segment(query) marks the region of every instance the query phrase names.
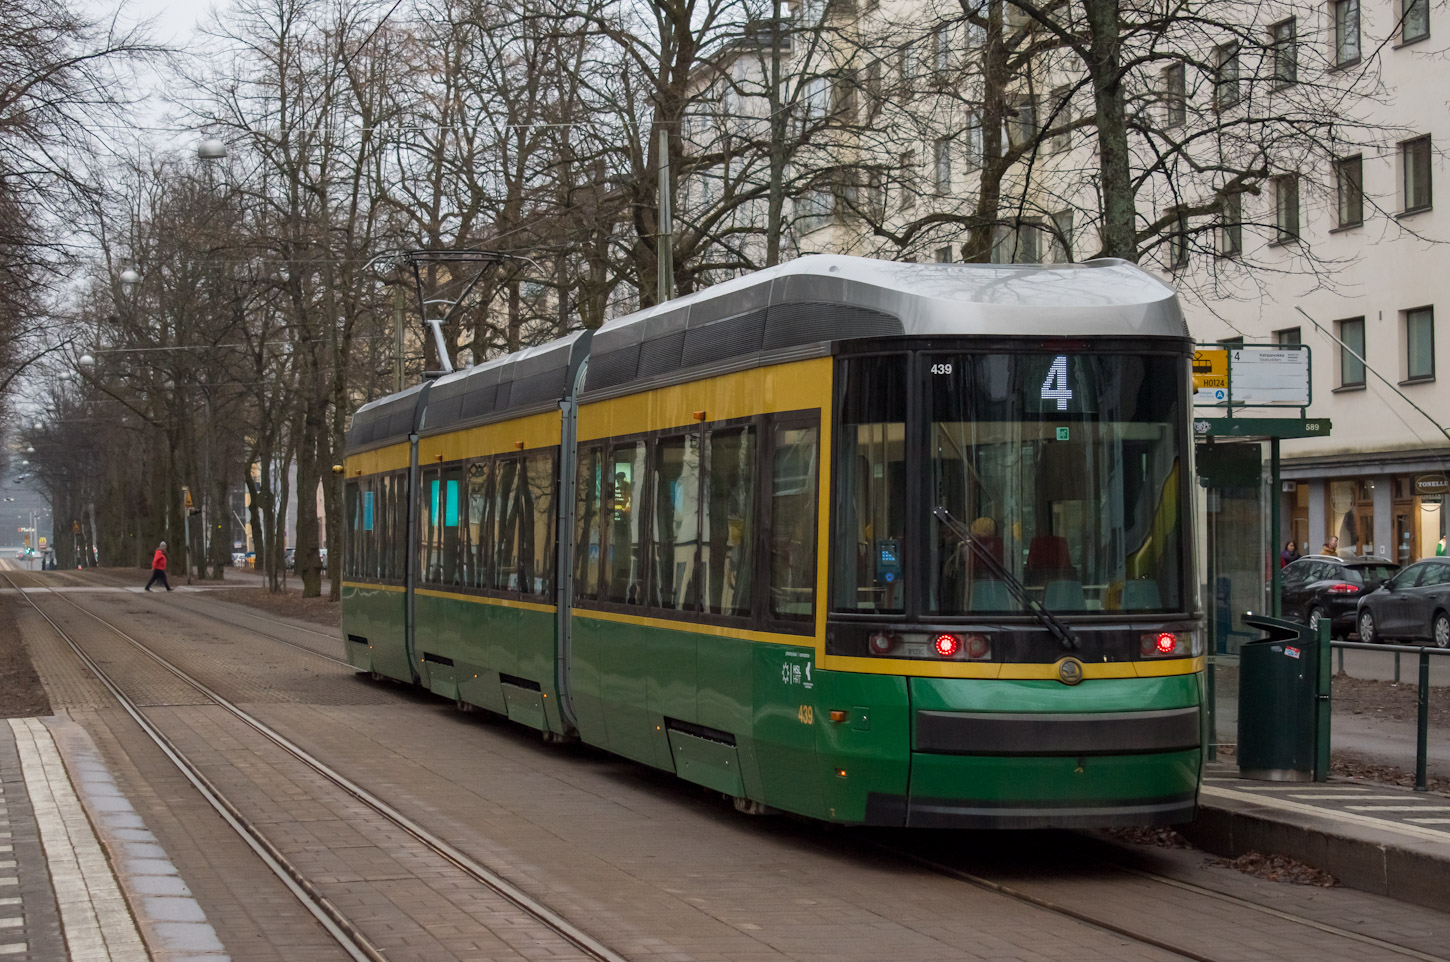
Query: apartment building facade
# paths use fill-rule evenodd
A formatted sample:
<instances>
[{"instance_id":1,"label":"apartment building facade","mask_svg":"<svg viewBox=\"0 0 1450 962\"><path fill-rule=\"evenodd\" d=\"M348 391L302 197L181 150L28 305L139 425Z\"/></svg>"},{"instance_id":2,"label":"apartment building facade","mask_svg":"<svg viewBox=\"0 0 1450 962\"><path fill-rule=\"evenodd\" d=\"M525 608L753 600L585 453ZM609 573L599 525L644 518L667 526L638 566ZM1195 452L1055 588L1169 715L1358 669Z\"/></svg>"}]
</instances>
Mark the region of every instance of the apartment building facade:
<instances>
[{"instance_id":1,"label":"apartment building facade","mask_svg":"<svg viewBox=\"0 0 1450 962\"><path fill-rule=\"evenodd\" d=\"M1192 334L1201 342L1308 345L1313 357L1311 417L1332 418L1332 435L1283 442L1282 530L1265 538L1316 549L1333 535L1343 554L1375 554L1404 562L1433 553L1447 523L1442 503L1450 471L1450 353L1435 325L1450 315L1450 213L1434 204L1436 183L1450 197L1446 152L1450 133L1450 5L1432 0L1330 0L1326 2L1228 3L1207 8L1224 17L1215 30L1185 28L1172 56L1146 55L1128 104L1135 141L1140 262L1171 276L1183 294ZM991 261L1024 263L1076 261L1100 249L1101 194L1091 87L1059 51L1007 83L999 137L984 122L983 28L943 8L885 2L836 11L832 46L803 63L798 40L783 72L801 71L796 133L820 118L835 119L799 157L852 172L791 193L785 253L838 252L907 260L961 260L995 155L1011 155L995 172ZM750 114L749 81L767 76L758 47L733 64L734 113ZM1009 3L1000 3L999 22L1027 59L1033 26ZM1136 38L1140 53L1157 41Z\"/></svg>"}]
</instances>

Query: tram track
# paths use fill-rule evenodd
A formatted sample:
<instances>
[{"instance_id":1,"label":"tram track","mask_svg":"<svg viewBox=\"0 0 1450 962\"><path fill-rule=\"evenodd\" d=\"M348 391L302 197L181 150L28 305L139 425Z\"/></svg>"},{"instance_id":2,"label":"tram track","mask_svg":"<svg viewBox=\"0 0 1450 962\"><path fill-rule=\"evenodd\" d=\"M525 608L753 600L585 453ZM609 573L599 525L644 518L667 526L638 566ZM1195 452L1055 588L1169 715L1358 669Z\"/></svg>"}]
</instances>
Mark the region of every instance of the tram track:
<instances>
[{"instance_id":1,"label":"tram track","mask_svg":"<svg viewBox=\"0 0 1450 962\"><path fill-rule=\"evenodd\" d=\"M1032 906L1194 962L1237 962L1232 958L1208 954L1144 931L1110 921L1100 916L1027 891L1017 886L1005 883L902 847L868 840L867 845L884 854L909 861L938 874L961 881L975 888ZM1238 911L1255 913L1421 962L1450 962L1450 957L1431 953L1328 923L1180 879L1128 865L1104 856L1096 856L1096 864L1179 891L1233 906Z\"/></svg>"},{"instance_id":2,"label":"tram track","mask_svg":"<svg viewBox=\"0 0 1450 962\"><path fill-rule=\"evenodd\" d=\"M1151 923L1140 927L1113 921L1108 915L1068 904L1066 899L1035 894L1019 883L1009 883L910 849L865 839L866 846L992 894L1180 958L1201 962L1235 962L1232 954L1214 954L1159 933ZM1095 856L1094 864L1193 896L1231 906L1235 911L1250 912L1396 956L1428 962L1450 962L1450 957L1438 955L1184 880L1123 863L1108 856ZM232 704L100 616L61 594L57 597L119 634L143 653L305 763L310 756L285 738ZM469 874L474 874L450 852L467 861L467 857L381 802L382 809L372 804L365 791L319 762L313 769ZM241 630L254 630L241 619L254 619L335 639L324 631L299 626L243 611L232 611L230 605L206 603L207 607L227 611L239 620L219 619ZM258 635L341 664L346 663L262 630ZM42 611L42 615L76 649L76 644ZM591 958L620 958L616 956L589 954ZM428 843L428 837L437 840L437 847ZM104 684L108 680L97 670ZM21 593L38 609L33 600Z\"/></svg>"},{"instance_id":3,"label":"tram track","mask_svg":"<svg viewBox=\"0 0 1450 962\"><path fill-rule=\"evenodd\" d=\"M628 962L625 958L490 868L439 837L372 792L333 769L268 724L243 709L133 637L126 630L53 590L49 593L105 627L149 659L344 792L358 800L435 855L480 884L581 952L585 957L602 962ZM69 632L22 590L9 571L0 570L0 575L38 613L96 677L157 747L335 940L347 955L359 962L387 962L387 953L321 891L241 810L148 716Z\"/></svg>"}]
</instances>

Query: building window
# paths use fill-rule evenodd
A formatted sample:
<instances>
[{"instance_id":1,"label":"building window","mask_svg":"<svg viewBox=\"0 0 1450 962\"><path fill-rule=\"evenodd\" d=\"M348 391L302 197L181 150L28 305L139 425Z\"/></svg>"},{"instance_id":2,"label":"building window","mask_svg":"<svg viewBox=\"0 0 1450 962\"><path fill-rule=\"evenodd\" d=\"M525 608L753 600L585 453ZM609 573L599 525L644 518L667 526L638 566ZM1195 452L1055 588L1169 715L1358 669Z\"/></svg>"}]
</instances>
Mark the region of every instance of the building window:
<instances>
[{"instance_id":1,"label":"building window","mask_svg":"<svg viewBox=\"0 0 1450 962\"><path fill-rule=\"evenodd\" d=\"M1429 37L1429 0L1401 0L1400 7L1401 16L1400 23L1401 43L1409 43Z\"/></svg>"},{"instance_id":2,"label":"building window","mask_svg":"<svg viewBox=\"0 0 1450 962\"><path fill-rule=\"evenodd\" d=\"M1039 223L1032 221L1023 221L1018 228L1018 251L1017 262L1025 264L1037 264L1042 262L1041 249L1042 228Z\"/></svg>"},{"instance_id":3,"label":"building window","mask_svg":"<svg viewBox=\"0 0 1450 962\"><path fill-rule=\"evenodd\" d=\"M934 187L937 195L945 195L949 193L951 188L951 171L950 142L945 139L940 139L935 142L934 157Z\"/></svg>"},{"instance_id":4,"label":"building window","mask_svg":"<svg viewBox=\"0 0 1450 962\"><path fill-rule=\"evenodd\" d=\"M1170 267L1176 270L1187 266L1189 259L1188 228L1188 221L1185 215L1179 214L1177 218L1174 232L1170 235L1169 244Z\"/></svg>"},{"instance_id":5,"label":"building window","mask_svg":"<svg viewBox=\"0 0 1450 962\"><path fill-rule=\"evenodd\" d=\"M1360 21L1359 0L1333 0L1332 6L1334 50L1334 63L1338 66L1349 65L1360 61Z\"/></svg>"},{"instance_id":6,"label":"building window","mask_svg":"<svg viewBox=\"0 0 1450 962\"><path fill-rule=\"evenodd\" d=\"M880 111L883 100L882 65L879 60L871 63L867 66L865 83L867 103L868 117L873 117Z\"/></svg>"},{"instance_id":7,"label":"building window","mask_svg":"<svg viewBox=\"0 0 1450 962\"><path fill-rule=\"evenodd\" d=\"M1236 256L1242 253L1243 246L1242 217L1242 194L1235 192L1224 197L1222 204L1220 239L1220 255L1228 257Z\"/></svg>"},{"instance_id":8,"label":"building window","mask_svg":"<svg viewBox=\"0 0 1450 962\"><path fill-rule=\"evenodd\" d=\"M935 59L935 68L938 80L945 82L950 71L951 53L951 45L949 28L943 25L936 28L933 35Z\"/></svg>"},{"instance_id":9,"label":"building window","mask_svg":"<svg viewBox=\"0 0 1450 962\"><path fill-rule=\"evenodd\" d=\"M885 177L880 170L872 170L867 173L866 192L867 216L871 223L880 223L885 219L886 197Z\"/></svg>"},{"instance_id":10,"label":"building window","mask_svg":"<svg viewBox=\"0 0 1450 962\"><path fill-rule=\"evenodd\" d=\"M1239 85L1240 66L1239 61L1239 46L1235 43L1216 47L1215 101L1216 107L1221 110L1231 107L1240 101Z\"/></svg>"},{"instance_id":11,"label":"building window","mask_svg":"<svg viewBox=\"0 0 1450 962\"><path fill-rule=\"evenodd\" d=\"M1276 85L1283 86L1294 84L1297 80L1297 49L1296 22L1294 18L1290 18L1270 27L1273 68L1273 80Z\"/></svg>"},{"instance_id":12,"label":"building window","mask_svg":"<svg viewBox=\"0 0 1450 962\"><path fill-rule=\"evenodd\" d=\"M1175 64L1163 69L1163 81L1165 112L1164 125L1169 128L1184 125L1186 121L1186 67L1182 64Z\"/></svg>"},{"instance_id":13,"label":"building window","mask_svg":"<svg viewBox=\"0 0 1450 962\"><path fill-rule=\"evenodd\" d=\"M1335 165L1338 215L1338 227L1343 228L1357 226L1363 223L1363 165L1361 155L1337 159Z\"/></svg>"},{"instance_id":14,"label":"building window","mask_svg":"<svg viewBox=\"0 0 1450 962\"><path fill-rule=\"evenodd\" d=\"M1052 246L1054 263L1072 263L1074 223L1074 210L1070 208L1052 215L1053 229Z\"/></svg>"},{"instance_id":15,"label":"building window","mask_svg":"<svg viewBox=\"0 0 1450 962\"><path fill-rule=\"evenodd\" d=\"M1406 350L1406 380L1424 380L1433 379L1435 375L1434 352L1433 307L1423 307L1403 312Z\"/></svg>"},{"instance_id":16,"label":"building window","mask_svg":"<svg viewBox=\"0 0 1450 962\"><path fill-rule=\"evenodd\" d=\"M1280 346L1296 346L1301 344L1301 330L1298 326L1292 328L1280 330L1275 332L1275 337L1276 343Z\"/></svg>"},{"instance_id":17,"label":"building window","mask_svg":"<svg viewBox=\"0 0 1450 962\"><path fill-rule=\"evenodd\" d=\"M919 187L916 155L915 151L909 150L902 153L900 161L900 178L902 195L901 202L902 210L908 212L915 209Z\"/></svg>"},{"instance_id":18,"label":"building window","mask_svg":"<svg viewBox=\"0 0 1450 962\"><path fill-rule=\"evenodd\" d=\"M1013 146L1030 144L1037 135L1036 103L1031 97L1022 97L1015 102L1009 141Z\"/></svg>"},{"instance_id":19,"label":"building window","mask_svg":"<svg viewBox=\"0 0 1450 962\"><path fill-rule=\"evenodd\" d=\"M1365 353L1365 319L1361 317L1338 321L1338 335L1340 342L1339 388L1363 387L1365 383L1365 366L1363 360Z\"/></svg>"},{"instance_id":20,"label":"building window","mask_svg":"<svg viewBox=\"0 0 1450 962\"><path fill-rule=\"evenodd\" d=\"M914 91L915 73L915 58L912 46L908 44L901 49L899 64L899 75L902 98L909 101L912 97Z\"/></svg>"},{"instance_id":21,"label":"building window","mask_svg":"<svg viewBox=\"0 0 1450 962\"><path fill-rule=\"evenodd\" d=\"M975 110L969 113L965 130L965 162L970 167L980 167L984 161L983 121L981 111Z\"/></svg>"},{"instance_id":22,"label":"building window","mask_svg":"<svg viewBox=\"0 0 1450 962\"><path fill-rule=\"evenodd\" d=\"M1403 211L1408 212L1426 209L1431 206L1431 144L1429 136L1424 136L1400 144L1400 152L1402 173Z\"/></svg>"},{"instance_id":23,"label":"building window","mask_svg":"<svg viewBox=\"0 0 1450 962\"><path fill-rule=\"evenodd\" d=\"M1060 131L1047 139L1045 153L1059 153L1067 151L1070 145L1070 135L1065 129L1071 122L1070 99L1070 88L1066 86L1059 86L1052 91L1047 114L1043 119L1044 128Z\"/></svg>"},{"instance_id":24,"label":"building window","mask_svg":"<svg viewBox=\"0 0 1450 962\"><path fill-rule=\"evenodd\" d=\"M1285 175L1272 178L1275 207L1275 221L1277 229L1275 243L1282 244L1297 241L1299 233L1299 208L1297 182L1297 177L1293 175Z\"/></svg>"},{"instance_id":25,"label":"building window","mask_svg":"<svg viewBox=\"0 0 1450 962\"><path fill-rule=\"evenodd\" d=\"M935 252L935 259L937 263L952 263L952 249L950 245L946 245L937 248Z\"/></svg>"}]
</instances>

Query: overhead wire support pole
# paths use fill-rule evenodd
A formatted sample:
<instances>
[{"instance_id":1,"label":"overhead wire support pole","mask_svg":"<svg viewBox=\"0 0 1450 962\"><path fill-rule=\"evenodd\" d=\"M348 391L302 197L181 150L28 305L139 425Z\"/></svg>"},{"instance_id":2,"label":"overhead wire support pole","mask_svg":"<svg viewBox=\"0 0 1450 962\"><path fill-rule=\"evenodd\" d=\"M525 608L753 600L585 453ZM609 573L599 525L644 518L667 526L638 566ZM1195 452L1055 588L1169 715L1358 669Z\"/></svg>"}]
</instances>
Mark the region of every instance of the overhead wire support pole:
<instances>
[{"instance_id":1,"label":"overhead wire support pole","mask_svg":"<svg viewBox=\"0 0 1450 962\"><path fill-rule=\"evenodd\" d=\"M668 129L662 125L658 133L659 157L659 181L657 251L657 295L660 304L670 300L674 295L673 262L673 230L672 223Z\"/></svg>"}]
</instances>

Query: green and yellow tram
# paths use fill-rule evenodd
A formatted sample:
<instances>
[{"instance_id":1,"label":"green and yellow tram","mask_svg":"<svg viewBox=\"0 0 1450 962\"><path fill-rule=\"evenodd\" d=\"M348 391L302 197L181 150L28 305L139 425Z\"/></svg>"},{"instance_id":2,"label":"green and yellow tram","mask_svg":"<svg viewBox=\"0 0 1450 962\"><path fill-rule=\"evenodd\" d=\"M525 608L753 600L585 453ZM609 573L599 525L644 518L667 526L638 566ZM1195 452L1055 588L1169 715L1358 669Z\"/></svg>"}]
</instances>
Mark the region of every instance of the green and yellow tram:
<instances>
[{"instance_id":1,"label":"green and yellow tram","mask_svg":"<svg viewBox=\"0 0 1450 962\"><path fill-rule=\"evenodd\" d=\"M452 374L361 408L349 434L343 621L351 664L501 714L557 738L576 738L732 796L744 811L777 809L844 823L923 827L1039 827L1177 823L1193 818L1202 763L1202 637L1191 534L1188 335L1172 289L1132 265L1111 260L1063 267L904 264L820 255L750 275L524 352Z\"/></svg>"}]
</instances>

